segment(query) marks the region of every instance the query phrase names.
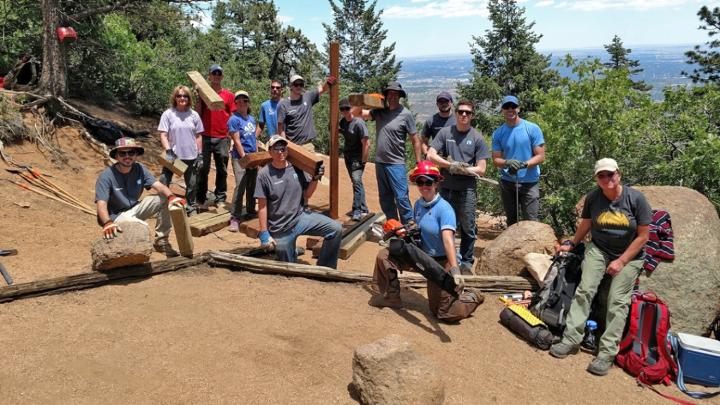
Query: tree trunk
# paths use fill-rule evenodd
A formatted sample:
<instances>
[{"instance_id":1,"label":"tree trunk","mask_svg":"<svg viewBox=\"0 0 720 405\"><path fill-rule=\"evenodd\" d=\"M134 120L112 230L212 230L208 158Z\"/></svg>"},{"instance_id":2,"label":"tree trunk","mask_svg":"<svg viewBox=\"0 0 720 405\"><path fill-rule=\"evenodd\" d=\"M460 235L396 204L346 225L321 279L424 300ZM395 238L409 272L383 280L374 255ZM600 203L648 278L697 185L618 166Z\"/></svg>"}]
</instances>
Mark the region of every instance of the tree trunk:
<instances>
[{"instance_id":1,"label":"tree trunk","mask_svg":"<svg viewBox=\"0 0 720 405\"><path fill-rule=\"evenodd\" d=\"M42 71L39 84L40 89L42 93L60 97L64 97L67 92L67 75L65 57L65 49L58 39L55 30L60 24L59 9L58 11L57 0L41 0L41 7L43 18L43 48Z\"/></svg>"}]
</instances>

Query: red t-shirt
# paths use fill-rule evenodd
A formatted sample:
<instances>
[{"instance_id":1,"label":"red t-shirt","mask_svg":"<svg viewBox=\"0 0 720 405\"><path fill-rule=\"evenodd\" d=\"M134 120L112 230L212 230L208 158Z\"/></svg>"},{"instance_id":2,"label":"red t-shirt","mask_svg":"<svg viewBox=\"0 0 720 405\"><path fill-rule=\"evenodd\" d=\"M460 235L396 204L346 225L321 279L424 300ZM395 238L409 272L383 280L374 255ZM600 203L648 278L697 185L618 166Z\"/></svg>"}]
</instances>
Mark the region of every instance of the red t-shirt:
<instances>
[{"instance_id":1,"label":"red t-shirt","mask_svg":"<svg viewBox=\"0 0 720 405\"><path fill-rule=\"evenodd\" d=\"M231 113L235 111L236 107L234 103L234 94L228 90L223 88L217 93L223 100L226 108L222 110L212 111L207 107L202 99L200 99L200 113L202 122L205 130L202 135L211 137L222 138L227 137L228 133L227 122L230 117Z\"/></svg>"}]
</instances>

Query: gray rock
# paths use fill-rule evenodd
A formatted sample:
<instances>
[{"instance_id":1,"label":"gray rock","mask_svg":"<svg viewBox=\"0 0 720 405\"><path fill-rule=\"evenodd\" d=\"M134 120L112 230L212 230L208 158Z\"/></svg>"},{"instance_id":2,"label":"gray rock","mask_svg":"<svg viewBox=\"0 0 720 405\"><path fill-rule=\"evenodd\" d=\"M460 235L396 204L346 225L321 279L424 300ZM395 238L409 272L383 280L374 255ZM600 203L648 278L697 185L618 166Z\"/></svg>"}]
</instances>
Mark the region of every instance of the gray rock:
<instances>
[{"instance_id":1,"label":"gray rock","mask_svg":"<svg viewBox=\"0 0 720 405\"><path fill-rule=\"evenodd\" d=\"M695 334L701 334L715 317L718 306L720 287L720 221L714 206L705 196L694 190L685 187L653 186L651 187L635 187L645 195L653 209L664 209L670 213L674 235L675 259L674 263L662 262L650 277L641 276L641 289L655 291L667 303L671 313L672 330Z\"/></svg>"},{"instance_id":2,"label":"gray rock","mask_svg":"<svg viewBox=\"0 0 720 405\"><path fill-rule=\"evenodd\" d=\"M553 230L548 224L532 221L521 221L508 228L501 234L487 245L482 254L476 272L485 275L518 275L522 274L526 266L523 260L524 256L529 253L535 253L554 254L554 247L557 240Z\"/></svg>"},{"instance_id":3,"label":"gray rock","mask_svg":"<svg viewBox=\"0 0 720 405\"><path fill-rule=\"evenodd\" d=\"M355 351L353 361L353 384L363 404L442 404L445 398L444 384L434 364L410 348L407 342L397 335L390 335L375 342L359 347Z\"/></svg>"},{"instance_id":4,"label":"gray rock","mask_svg":"<svg viewBox=\"0 0 720 405\"><path fill-rule=\"evenodd\" d=\"M132 221L133 222L120 222L118 224L122 231L115 239L107 240L101 238L93 243L91 250L92 266L94 270L105 270L149 262L153 249L148 226L144 223Z\"/></svg>"}]
</instances>

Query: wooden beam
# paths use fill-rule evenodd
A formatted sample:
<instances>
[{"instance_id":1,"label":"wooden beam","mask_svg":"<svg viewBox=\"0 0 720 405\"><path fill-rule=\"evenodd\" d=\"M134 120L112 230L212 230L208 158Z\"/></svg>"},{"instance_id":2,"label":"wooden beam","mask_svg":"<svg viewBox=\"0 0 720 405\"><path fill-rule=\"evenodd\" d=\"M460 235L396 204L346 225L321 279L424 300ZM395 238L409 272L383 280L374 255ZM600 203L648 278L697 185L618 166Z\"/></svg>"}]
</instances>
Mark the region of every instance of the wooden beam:
<instances>
[{"instance_id":1,"label":"wooden beam","mask_svg":"<svg viewBox=\"0 0 720 405\"><path fill-rule=\"evenodd\" d=\"M303 171L312 175L316 175L319 169L323 164L323 160L315 154L309 151L303 147L292 142L288 141L288 161Z\"/></svg>"},{"instance_id":2,"label":"wooden beam","mask_svg":"<svg viewBox=\"0 0 720 405\"><path fill-rule=\"evenodd\" d=\"M380 94L375 93L373 94L349 94L349 101L352 106L357 106L361 107L365 109L379 109L384 108L384 97Z\"/></svg>"},{"instance_id":3,"label":"wooden beam","mask_svg":"<svg viewBox=\"0 0 720 405\"><path fill-rule=\"evenodd\" d=\"M266 151L260 151L258 152L244 154L246 155L238 161L242 168L253 168L265 165L272 161L270 154Z\"/></svg>"},{"instance_id":4,"label":"wooden beam","mask_svg":"<svg viewBox=\"0 0 720 405\"><path fill-rule=\"evenodd\" d=\"M338 135L339 129L338 125L339 117L339 82L340 78L339 59L339 43L336 41L331 41L329 45L329 65L330 75L337 78L338 82L330 87L330 115L329 119L330 149L330 185L329 190L330 196L329 201L330 205L329 214L329 218L336 219L339 217L339 142Z\"/></svg>"},{"instance_id":5,"label":"wooden beam","mask_svg":"<svg viewBox=\"0 0 720 405\"><path fill-rule=\"evenodd\" d=\"M194 248L193 240L189 226L187 214L184 206L178 205L171 205L169 209L170 215L178 246L181 255L187 257L192 257Z\"/></svg>"},{"instance_id":6,"label":"wooden beam","mask_svg":"<svg viewBox=\"0 0 720 405\"><path fill-rule=\"evenodd\" d=\"M186 73L189 79L196 87L199 95L205 103L208 108L213 111L225 109L225 103L215 90L208 84L203 75L196 71L191 71Z\"/></svg>"},{"instance_id":7,"label":"wooden beam","mask_svg":"<svg viewBox=\"0 0 720 405\"><path fill-rule=\"evenodd\" d=\"M340 249L339 258L345 260L349 258L368 238L368 233L373 224L379 221L383 221L385 217L381 212L377 214L369 214L357 225L360 225L343 237Z\"/></svg>"},{"instance_id":8,"label":"wooden beam","mask_svg":"<svg viewBox=\"0 0 720 405\"><path fill-rule=\"evenodd\" d=\"M163 166L171 171L176 175L183 176L188 167L181 159L177 158L173 161L170 161L165 158L164 153L159 153L156 155L158 160Z\"/></svg>"},{"instance_id":9,"label":"wooden beam","mask_svg":"<svg viewBox=\"0 0 720 405\"><path fill-rule=\"evenodd\" d=\"M188 218L188 222L192 236L198 237L224 228L229 225L231 214L227 209L218 207L216 212L206 212L198 214Z\"/></svg>"}]
</instances>

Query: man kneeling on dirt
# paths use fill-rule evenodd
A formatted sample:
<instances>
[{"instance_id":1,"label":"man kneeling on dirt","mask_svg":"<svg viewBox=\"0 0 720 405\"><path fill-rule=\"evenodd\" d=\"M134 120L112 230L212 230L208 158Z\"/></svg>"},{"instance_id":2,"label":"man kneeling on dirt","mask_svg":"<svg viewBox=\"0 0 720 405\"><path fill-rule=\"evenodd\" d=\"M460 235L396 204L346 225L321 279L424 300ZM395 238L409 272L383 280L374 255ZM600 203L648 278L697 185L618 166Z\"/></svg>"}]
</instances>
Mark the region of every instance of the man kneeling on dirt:
<instances>
[{"instance_id":1,"label":"man kneeling on dirt","mask_svg":"<svg viewBox=\"0 0 720 405\"><path fill-rule=\"evenodd\" d=\"M262 246L269 249L274 248L277 260L287 262L297 262L296 239L302 235L322 236L324 238L317 265L336 268L342 236L342 228L338 223L321 214L304 210L302 202L309 199L317 187L318 178L309 179L307 174L295 170L292 164L287 161L287 140L276 134L269 139L268 146L272 160L271 164L265 166L258 172L254 197L257 199L260 230L259 237Z\"/></svg>"},{"instance_id":2,"label":"man kneeling on dirt","mask_svg":"<svg viewBox=\"0 0 720 405\"><path fill-rule=\"evenodd\" d=\"M413 219L404 226L394 219L388 220L384 226L386 238L390 238L388 248L382 249L377 255L373 278L373 296L370 302L371 306L400 308L401 304L398 271L407 270L421 273L427 280L428 301L431 312L440 320L446 322L456 322L470 316L484 300L483 296L470 289L465 289L461 280L454 244L456 224L454 209L438 193L438 183L444 180L438 168L429 161L421 161L410 175L410 181L417 184L421 198L416 201L413 212Z\"/></svg>"},{"instance_id":3,"label":"man kneeling on dirt","mask_svg":"<svg viewBox=\"0 0 720 405\"><path fill-rule=\"evenodd\" d=\"M118 162L103 171L97 179L95 189L95 198L98 221L103 227L103 234L105 239L114 239L122 230L118 223L125 221L143 221L157 215L156 232L156 238L153 245L156 251L165 253L167 257L178 255L172 248L168 239L171 223L168 206L174 204L185 206L185 200L174 195L168 187L156 180L144 165L136 162L136 158L144 153L144 148L140 146L131 138L121 138L116 141L115 146L108 154ZM140 200L143 188L148 189L152 188L159 194L147 196Z\"/></svg>"}]
</instances>

